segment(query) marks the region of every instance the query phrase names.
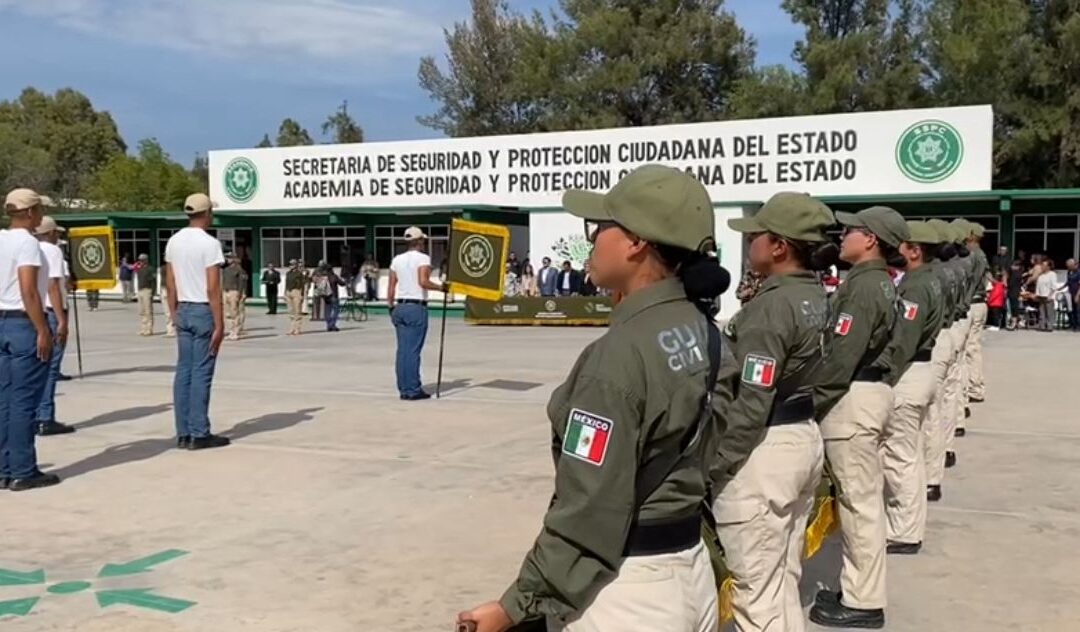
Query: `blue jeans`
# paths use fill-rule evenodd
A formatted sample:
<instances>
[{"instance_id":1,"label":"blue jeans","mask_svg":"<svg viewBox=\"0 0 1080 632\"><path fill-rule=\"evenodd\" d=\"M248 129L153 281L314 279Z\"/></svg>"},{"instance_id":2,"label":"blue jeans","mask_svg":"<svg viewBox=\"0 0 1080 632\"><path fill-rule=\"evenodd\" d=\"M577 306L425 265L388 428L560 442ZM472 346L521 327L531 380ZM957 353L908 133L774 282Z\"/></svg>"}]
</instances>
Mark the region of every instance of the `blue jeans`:
<instances>
[{"instance_id":1,"label":"blue jeans","mask_svg":"<svg viewBox=\"0 0 1080 632\"><path fill-rule=\"evenodd\" d=\"M210 344L214 329L214 320L210 306L206 304L183 303L178 306L176 317L178 356L173 388L175 421L177 436L199 438L209 436L210 424L208 413L211 386L217 359L210 354Z\"/></svg>"},{"instance_id":2,"label":"blue jeans","mask_svg":"<svg viewBox=\"0 0 1080 632\"><path fill-rule=\"evenodd\" d=\"M37 408L36 419L39 423L55 421L55 397L56 387L66 346L60 344L55 340L55 336L58 326L58 321L54 312L48 310L47 318L50 329L53 333L54 339L54 344L45 382L42 392L40 402Z\"/></svg>"},{"instance_id":3,"label":"blue jeans","mask_svg":"<svg viewBox=\"0 0 1080 632\"><path fill-rule=\"evenodd\" d=\"M31 321L23 316L0 316L0 477L13 478L29 478L37 473L37 459L35 447L35 412L48 371L49 364L37 359L37 333Z\"/></svg>"},{"instance_id":4,"label":"blue jeans","mask_svg":"<svg viewBox=\"0 0 1080 632\"><path fill-rule=\"evenodd\" d=\"M420 375L421 353L426 337L428 326L428 312L426 306L418 304L402 304L394 307L391 318L396 332L397 343L396 364L397 387L401 396L411 396L419 394L422 390Z\"/></svg>"},{"instance_id":5,"label":"blue jeans","mask_svg":"<svg viewBox=\"0 0 1080 632\"><path fill-rule=\"evenodd\" d=\"M340 312L340 301L336 299L330 300L325 303L325 317L328 332L336 328Z\"/></svg>"}]
</instances>

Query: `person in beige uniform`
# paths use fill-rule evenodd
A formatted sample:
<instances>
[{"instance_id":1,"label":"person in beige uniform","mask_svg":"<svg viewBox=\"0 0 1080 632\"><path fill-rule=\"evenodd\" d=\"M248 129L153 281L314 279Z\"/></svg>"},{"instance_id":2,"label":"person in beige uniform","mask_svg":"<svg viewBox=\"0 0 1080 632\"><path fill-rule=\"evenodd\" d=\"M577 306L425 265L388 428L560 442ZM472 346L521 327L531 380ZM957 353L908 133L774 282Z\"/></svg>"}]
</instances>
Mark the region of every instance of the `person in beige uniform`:
<instances>
[{"instance_id":1,"label":"person in beige uniform","mask_svg":"<svg viewBox=\"0 0 1080 632\"><path fill-rule=\"evenodd\" d=\"M969 402L980 403L985 400L985 381L983 371L982 340L988 314L987 297L991 274L990 265L985 253L981 248L980 242L985 233L985 228L977 223L969 222L970 231L967 241L967 247L971 254L973 268L970 313L971 327L965 350L966 365L968 370L968 377L965 387L965 393Z\"/></svg>"},{"instance_id":2,"label":"person in beige uniform","mask_svg":"<svg viewBox=\"0 0 1080 632\"><path fill-rule=\"evenodd\" d=\"M884 478L879 451L885 427L893 408L894 396L887 379L891 368L885 353L899 314L896 291L886 266L903 267L907 260L900 257L898 247L911 238L906 222L896 210L877 205L854 214L837 212L837 221L845 226L840 258L853 266L844 282L831 298L833 325L814 395L828 462L841 491L837 502L842 536L842 564L838 591L821 590L810 613L810 621L829 627L883 628L886 599L886 521L882 499Z\"/></svg>"},{"instance_id":3,"label":"person in beige uniform","mask_svg":"<svg viewBox=\"0 0 1080 632\"><path fill-rule=\"evenodd\" d=\"M721 385L734 396L719 417L725 421L709 470L715 500L711 503L718 536L733 580L732 604L736 629L742 632L800 632L806 628L799 590L806 527L813 508L815 490L821 482L824 450L813 402L814 376L823 356L823 341L828 323L828 302L823 288L811 270L826 270L835 260L836 246L827 242L824 230L834 223L833 213L825 204L801 193L777 193L754 216L729 220L729 227L747 235L750 264L766 278L759 291L726 326L724 334L735 354L732 370L722 369Z\"/></svg>"},{"instance_id":4,"label":"person in beige uniform","mask_svg":"<svg viewBox=\"0 0 1080 632\"><path fill-rule=\"evenodd\" d=\"M929 409L938 389L932 365L933 349L940 332L944 309L942 286L934 271L939 239L934 230L924 222L907 222L911 238L899 248L907 261L905 276L899 286L902 313L885 353L890 367L889 381L893 384L894 408L885 427L882 448L882 459L885 478L885 509L887 520L887 554L916 554L921 549L927 514L925 442L923 427L929 417Z\"/></svg>"},{"instance_id":5,"label":"person in beige uniform","mask_svg":"<svg viewBox=\"0 0 1080 632\"><path fill-rule=\"evenodd\" d=\"M135 273L137 288L140 321L139 336L152 336L154 323L153 300L157 286L157 275L155 269L150 264L148 255L144 253L139 255L138 259L139 265Z\"/></svg>"},{"instance_id":6,"label":"person in beige uniform","mask_svg":"<svg viewBox=\"0 0 1080 632\"><path fill-rule=\"evenodd\" d=\"M228 340L239 340L243 334L246 321L246 294L248 283L248 276L242 267L240 258L232 252L228 257L229 264L222 273L222 285L224 293Z\"/></svg>"},{"instance_id":7,"label":"person in beige uniform","mask_svg":"<svg viewBox=\"0 0 1080 632\"><path fill-rule=\"evenodd\" d=\"M937 386L924 427L927 498L931 503L940 500L945 460L947 419L948 409L946 395L950 367L955 363L957 353L951 328L955 320L957 297L956 285L959 281L948 262L957 255L949 224L941 220L933 219L926 222L936 233L938 249L938 259L933 268L941 286L943 302L941 327L931 353L931 367L934 381Z\"/></svg>"},{"instance_id":8,"label":"person in beige uniform","mask_svg":"<svg viewBox=\"0 0 1080 632\"><path fill-rule=\"evenodd\" d=\"M301 335L304 321L304 296L306 284L306 276L298 260L294 259L290 261L290 267L286 274L285 282L287 307L290 321L290 328L286 335Z\"/></svg>"},{"instance_id":9,"label":"person in beige uniform","mask_svg":"<svg viewBox=\"0 0 1080 632\"><path fill-rule=\"evenodd\" d=\"M957 219L950 224L952 243L957 252L957 257L950 261L957 282L956 289L955 321L951 328L955 357L946 378L945 393L945 408L946 422L944 433L946 449L944 463L944 468L951 468L957 463L955 439L965 425L965 412L967 408L967 396L966 387L968 376L968 364L966 354L966 348L972 325L970 314L973 280L973 259L966 245L970 232L969 224L965 220Z\"/></svg>"}]
</instances>

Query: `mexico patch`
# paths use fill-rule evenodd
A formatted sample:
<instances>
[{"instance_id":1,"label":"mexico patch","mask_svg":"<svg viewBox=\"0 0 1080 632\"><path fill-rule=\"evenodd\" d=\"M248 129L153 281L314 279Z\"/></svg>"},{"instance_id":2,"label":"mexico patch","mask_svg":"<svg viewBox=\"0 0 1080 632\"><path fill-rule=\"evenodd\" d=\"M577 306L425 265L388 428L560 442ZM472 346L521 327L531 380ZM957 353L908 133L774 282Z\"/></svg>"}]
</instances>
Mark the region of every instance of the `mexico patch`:
<instances>
[{"instance_id":1,"label":"mexico patch","mask_svg":"<svg viewBox=\"0 0 1080 632\"><path fill-rule=\"evenodd\" d=\"M919 306L916 302L906 301L903 301L904 311L903 315L905 319L911 321L915 320L918 314Z\"/></svg>"},{"instance_id":2,"label":"mexico patch","mask_svg":"<svg viewBox=\"0 0 1080 632\"><path fill-rule=\"evenodd\" d=\"M850 331L853 321L853 316L846 313L841 313L838 317L836 325L834 330L837 335L846 336Z\"/></svg>"},{"instance_id":3,"label":"mexico patch","mask_svg":"<svg viewBox=\"0 0 1080 632\"><path fill-rule=\"evenodd\" d=\"M613 421L576 408L570 411L566 433L563 442L562 453L598 466L603 465L613 425Z\"/></svg>"},{"instance_id":4,"label":"mexico patch","mask_svg":"<svg viewBox=\"0 0 1080 632\"><path fill-rule=\"evenodd\" d=\"M742 372L742 381L753 385L762 386L768 388L773 386L775 379L776 360L770 357L752 354L746 356Z\"/></svg>"}]
</instances>

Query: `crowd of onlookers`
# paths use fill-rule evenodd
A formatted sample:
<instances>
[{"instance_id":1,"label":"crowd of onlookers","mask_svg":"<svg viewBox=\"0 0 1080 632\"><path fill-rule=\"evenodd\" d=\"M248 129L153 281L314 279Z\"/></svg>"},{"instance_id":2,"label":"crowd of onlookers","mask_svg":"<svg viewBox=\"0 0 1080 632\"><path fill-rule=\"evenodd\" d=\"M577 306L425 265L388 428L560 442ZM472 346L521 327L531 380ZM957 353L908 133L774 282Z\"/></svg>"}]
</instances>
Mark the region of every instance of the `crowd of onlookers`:
<instances>
[{"instance_id":1,"label":"crowd of onlookers","mask_svg":"<svg viewBox=\"0 0 1080 632\"><path fill-rule=\"evenodd\" d=\"M569 260L563 261L560 267L556 268L549 257L542 258L540 269L535 269L529 259L519 260L515 252L511 252L505 265L504 297L530 297L607 296L607 291L596 287L592 278L589 263L585 262L581 270L576 269Z\"/></svg>"}]
</instances>

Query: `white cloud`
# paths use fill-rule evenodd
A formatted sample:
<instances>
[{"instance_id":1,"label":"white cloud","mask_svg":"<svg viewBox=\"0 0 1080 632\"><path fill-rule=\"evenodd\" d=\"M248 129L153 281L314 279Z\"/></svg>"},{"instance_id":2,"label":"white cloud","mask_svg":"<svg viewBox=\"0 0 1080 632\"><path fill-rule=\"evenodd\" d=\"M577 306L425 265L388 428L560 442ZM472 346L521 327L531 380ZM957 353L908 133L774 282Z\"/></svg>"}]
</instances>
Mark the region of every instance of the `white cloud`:
<instances>
[{"instance_id":1,"label":"white cloud","mask_svg":"<svg viewBox=\"0 0 1080 632\"><path fill-rule=\"evenodd\" d=\"M356 0L0 0L0 11L14 11L24 15L52 20L65 27L109 38L184 51L200 51L232 57L249 57L264 54L310 57L330 60L353 60L358 56L415 57L441 44L441 27L431 13L405 11L402 1Z\"/></svg>"}]
</instances>

